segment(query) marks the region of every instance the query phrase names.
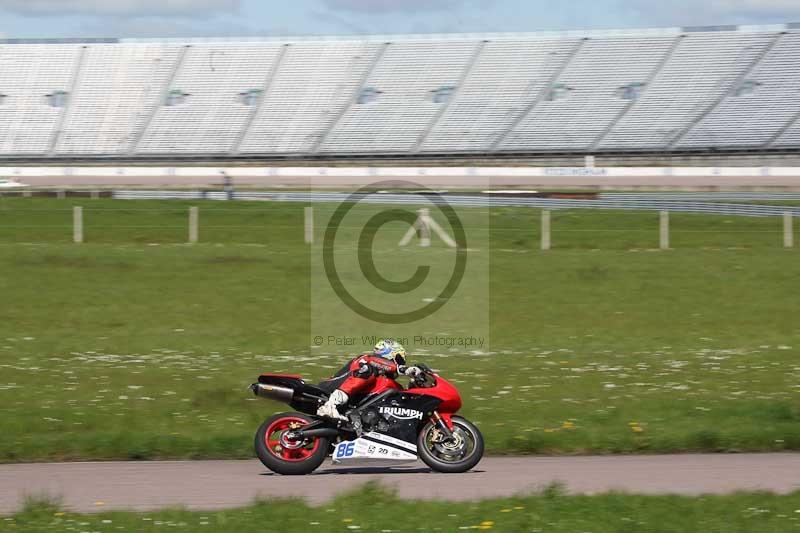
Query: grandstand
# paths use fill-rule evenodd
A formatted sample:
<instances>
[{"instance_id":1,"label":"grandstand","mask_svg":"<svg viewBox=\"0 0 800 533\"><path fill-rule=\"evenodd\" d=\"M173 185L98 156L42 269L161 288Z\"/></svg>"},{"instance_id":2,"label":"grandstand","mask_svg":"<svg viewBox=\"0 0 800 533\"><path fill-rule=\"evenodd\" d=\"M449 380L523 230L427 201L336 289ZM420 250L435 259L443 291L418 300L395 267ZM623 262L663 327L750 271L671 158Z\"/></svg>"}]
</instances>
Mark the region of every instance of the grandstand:
<instances>
[{"instance_id":1,"label":"grandstand","mask_svg":"<svg viewBox=\"0 0 800 533\"><path fill-rule=\"evenodd\" d=\"M768 26L676 28L655 30L518 34L359 37L319 39L165 40L0 40L0 158L20 160L207 158L283 158L493 156L550 154L789 153L800 149L800 23Z\"/></svg>"}]
</instances>

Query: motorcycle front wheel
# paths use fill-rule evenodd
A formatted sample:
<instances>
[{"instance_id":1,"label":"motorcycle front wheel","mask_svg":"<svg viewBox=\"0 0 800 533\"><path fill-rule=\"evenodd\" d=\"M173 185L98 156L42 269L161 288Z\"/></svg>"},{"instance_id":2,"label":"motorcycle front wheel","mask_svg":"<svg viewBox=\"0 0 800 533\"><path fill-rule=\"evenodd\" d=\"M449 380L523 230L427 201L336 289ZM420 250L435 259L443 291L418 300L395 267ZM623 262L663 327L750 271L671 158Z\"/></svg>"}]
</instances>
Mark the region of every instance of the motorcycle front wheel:
<instances>
[{"instance_id":1,"label":"motorcycle front wheel","mask_svg":"<svg viewBox=\"0 0 800 533\"><path fill-rule=\"evenodd\" d=\"M302 475L311 473L322 464L327 454L330 442L327 438L319 437L297 441L288 440L286 436L289 431L297 429L311 422L311 418L301 413L290 412L275 415L267 419L256 432L254 445L257 456L266 467L272 471L284 475Z\"/></svg>"},{"instance_id":2,"label":"motorcycle front wheel","mask_svg":"<svg viewBox=\"0 0 800 533\"><path fill-rule=\"evenodd\" d=\"M460 473L468 471L478 464L482 457L484 450L484 443L482 435L476 426L462 417L454 416L452 420L453 424L453 439L448 441L434 423L429 423L424 426L417 439L418 454L422 461L433 470L444 473Z\"/></svg>"}]
</instances>

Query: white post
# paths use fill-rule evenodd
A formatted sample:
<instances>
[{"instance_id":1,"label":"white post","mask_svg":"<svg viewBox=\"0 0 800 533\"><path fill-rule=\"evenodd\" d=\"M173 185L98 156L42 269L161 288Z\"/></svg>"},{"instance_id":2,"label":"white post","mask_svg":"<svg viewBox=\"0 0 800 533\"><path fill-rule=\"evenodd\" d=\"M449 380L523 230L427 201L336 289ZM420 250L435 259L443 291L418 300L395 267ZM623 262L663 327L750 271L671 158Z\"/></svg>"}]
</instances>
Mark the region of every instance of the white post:
<instances>
[{"instance_id":1,"label":"white post","mask_svg":"<svg viewBox=\"0 0 800 533\"><path fill-rule=\"evenodd\" d=\"M26 190L23 191L23 197L24 197L28 198L32 196L32 195L31 191L26 189Z\"/></svg>"},{"instance_id":2,"label":"white post","mask_svg":"<svg viewBox=\"0 0 800 533\"><path fill-rule=\"evenodd\" d=\"M189 214L189 243L197 243L198 241L199 228L198 227L199 218L198 207L194 206L190 207Z\"/></svg>"},{"instance_id":3,"label":"white post","mask_svg":"<svg viewBox=\"0 0 800 533\"><path fill-rule=\"evenodd\" d=\"M313 207L304 207L304 242L307 244L313 244L314 238L313 213Z\"/></svg>"},{"instance_id":4,"label":"white post","mask_svg":"<svg viewBox=\"0 0 800 533\"><path fill-rule=\"evenodd\" d=\"M659 238L659 246L661 250L668 250L670 247L670 231L669 212L664 210L660 211Z\"/></svg>"},{"instance_id":5,"label":"white post","mask_svg":"<svg viewBox=\"0 0 800 533\"><path fill-rule=\"evenodd\" d=\"M428 208L422 208L418 210L419 215L418 222L418 229L420 237L420 247L431 247L431 229L429 224L430 218L430 212Z\"/></svg>"},{"instance_id":6,"label":"white post","mask_svg":"<svg viewBox=\"0 0 800 533\"><path fill-rule=\"evenodd\" d=\"M74 243L83 243L83 226L82 207L76 206L73 209L73 239Z\"/></svg>"},{"instance_id":7,"label":"white post","mask_svg":"<svg viewBox=\"0 0 800 533\"><path fill-rule=\"evenodd\" d=\"M92 190L90 194L90 197L93 199L98 199L100 195L98 190Z\"/></svg>"},{"instance_id":8,"label":"white post","mask_svg":"<svg viewBox=\"0 0 800 533\"><path fill-rule=\"evenodd\" d=\"M64 199L66 196L66 194L64 190L62 189L57 191L57 198L60 199Z\"/></svg>"},{"instance_id":9,"label":"white post","mask_svg":"<svg viewBox=\"0 0 800 533\"><path fill-rule=\"evenodd\" d=\"M783 214L784 236L784 248L794 248L793 216L791 212L786 212Z\"/></svg>"},{"instance_id":10,"label":"white post","mask_svg":"<svg viewBox=\"0 0 800 533\"><path fill-rule=\"evenodd\" d=\"M551 249L551 214L549 210L542 210L541 223L541 250L546 251Z\"/></svg>"}]
</instances>

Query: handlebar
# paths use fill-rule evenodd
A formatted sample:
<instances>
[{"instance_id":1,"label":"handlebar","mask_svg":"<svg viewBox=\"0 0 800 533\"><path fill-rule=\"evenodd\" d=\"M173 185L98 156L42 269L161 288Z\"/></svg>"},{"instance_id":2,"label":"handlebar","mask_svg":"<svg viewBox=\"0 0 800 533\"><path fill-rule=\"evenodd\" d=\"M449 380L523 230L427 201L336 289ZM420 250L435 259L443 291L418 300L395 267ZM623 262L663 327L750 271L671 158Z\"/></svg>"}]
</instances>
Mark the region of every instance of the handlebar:
<instances>
[{"instance_id":1,"label":"handlebar","mask_svg":"<svg viewBox=\"0 0 800 533\"><path fill-rule=\"evenodd\" d=\"M424 372L428 374L433 374L433 370L427 365L423 363L419 363L421 364L413 365L419 368Z\"/></svg>"},{"instance_id":2,"label":"handlebar","mask_svg":"<svg viewBox=\"0 0 800 533\"><path fill-rule=\"evenodd\" d=\"M412 365L422 370L422 373L417 375L412 378L413 383L417 386L422 387L430 383L431 386L435 385L434 373L432 369L424 363Z\"/></svg>"}]
</instances>

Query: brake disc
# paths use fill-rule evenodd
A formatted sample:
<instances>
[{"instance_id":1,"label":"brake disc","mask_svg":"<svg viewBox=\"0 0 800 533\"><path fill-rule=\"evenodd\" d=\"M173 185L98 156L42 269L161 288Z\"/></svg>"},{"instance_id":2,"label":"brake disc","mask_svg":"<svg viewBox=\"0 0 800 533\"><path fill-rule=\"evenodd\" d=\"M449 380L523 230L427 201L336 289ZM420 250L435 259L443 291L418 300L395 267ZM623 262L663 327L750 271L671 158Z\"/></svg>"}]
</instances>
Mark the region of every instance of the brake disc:
<instances>
[{"instance_id":1,"label":"brake disc","mask_svg":"<svg viewBox=\"0 0 800 533\"><path fill-rule=\"evenodd\" d=\"M452 438L442 440L441 442L434 442L434 449L438 452L448 456L461 455L465 452L466 446L466 442L462 435L462 431L457 429L453 434Z\"/></svg>"}]
</instances>

